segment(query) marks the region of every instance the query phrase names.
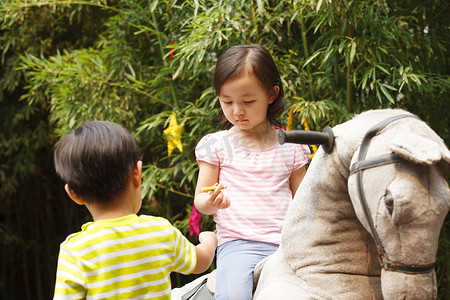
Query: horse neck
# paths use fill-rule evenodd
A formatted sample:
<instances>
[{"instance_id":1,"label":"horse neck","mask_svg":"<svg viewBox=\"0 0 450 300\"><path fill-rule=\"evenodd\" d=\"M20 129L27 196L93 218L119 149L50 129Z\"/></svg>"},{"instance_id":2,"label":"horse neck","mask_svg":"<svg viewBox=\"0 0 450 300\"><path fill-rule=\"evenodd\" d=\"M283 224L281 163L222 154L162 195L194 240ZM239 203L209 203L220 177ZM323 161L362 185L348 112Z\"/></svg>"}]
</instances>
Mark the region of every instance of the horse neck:
<instances>
[{"instance_id":1,"label":"horse neck","mask_svg":"<svg viewBox=\"0 0 450 300\"><path fill-rule=\"evenodd\" d=\"M348 193L347 182L349 174L349 166L354 149L347 149L341 152L337 143L335 149L329 154L319 151L309 167L306 175L293 201L283 230L282 243L282 248L289 264L298 272L350 273L366 275L377 271L376 250L371 237L357 219Z\"/></svg>"}]
</instances>

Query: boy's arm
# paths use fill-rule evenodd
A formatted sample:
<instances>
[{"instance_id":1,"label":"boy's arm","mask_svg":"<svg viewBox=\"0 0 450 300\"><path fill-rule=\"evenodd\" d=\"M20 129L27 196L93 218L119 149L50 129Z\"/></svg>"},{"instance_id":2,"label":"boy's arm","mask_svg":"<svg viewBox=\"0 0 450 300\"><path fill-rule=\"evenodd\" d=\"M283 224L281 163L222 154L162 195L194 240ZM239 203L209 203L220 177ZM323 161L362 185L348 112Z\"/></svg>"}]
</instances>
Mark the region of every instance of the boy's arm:
<instances>
[{"instance_id":1,"label":"boy's arm","mask_svg":"<svg viewBox=\"0 0 450 300\"><path fill-rule=\"evenodd\" d=\"M200 233L199 238L200 243L195 247L197 259L196 267L193 271L194 274L199 274L205 272L210 266L213 260L215 255L215 251L217 247L217 238L214 232L206 231Z\"/></svg>"},{"instance_id":2,"label":"boy's arm","mask_svg":"<svg viewBox=\"0 0 450 300\"><path fill-rule=\"evenodd\" d=\"M57 270L54 294L54 300L61 299L86 299L85 297L86 295L85 284L82 278L80 268L79 270L78 264L74 256L67 250L61 245L60 253L59 253Z\"/></svg>"}]
</instances>

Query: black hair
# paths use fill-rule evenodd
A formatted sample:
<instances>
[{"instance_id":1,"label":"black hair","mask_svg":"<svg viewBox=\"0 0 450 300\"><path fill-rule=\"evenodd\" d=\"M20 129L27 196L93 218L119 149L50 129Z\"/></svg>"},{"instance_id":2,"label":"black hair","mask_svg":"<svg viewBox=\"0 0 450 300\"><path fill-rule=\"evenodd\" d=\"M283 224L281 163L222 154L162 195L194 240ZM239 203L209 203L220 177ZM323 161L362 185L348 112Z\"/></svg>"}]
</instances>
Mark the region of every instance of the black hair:
<instances>
[{"instance_id":1,"label":"black hair","mask_svg":"<svg viewBox=\"0 0 450 300\"><path fill-rule=\"evenodd\" d=\"M141 151L134 137L125 129L118 124L106 121L91 121L81 125L71 133L64 136L55 147L54 160L56 172L63 181L67 183L74 193L86 202L107 203L124 194L131 179L131 170L141 158Z\"/></svg>"},{"instance_id":2,"label":"black hair","mask_svg":"<svg viewBox=\"0 0 450 300\"><path fill-rule=\"evenodd\" d=\"M271 55L267 49L260 45L254 44L252 45L236 45L226 50L219 58L216 67L214 77L214 87L216 96L218 96L222 85L228 80L242 73L248 67L268 92L276 85L279 86L279 93L276 99L268 106L267 118L272 125L282 126L277 119L284 110L284 93L278 69ZM221 108L219 112L219 117L222 129L229 129L232 125L225 117Z\"/></svg>"}]
</instances>

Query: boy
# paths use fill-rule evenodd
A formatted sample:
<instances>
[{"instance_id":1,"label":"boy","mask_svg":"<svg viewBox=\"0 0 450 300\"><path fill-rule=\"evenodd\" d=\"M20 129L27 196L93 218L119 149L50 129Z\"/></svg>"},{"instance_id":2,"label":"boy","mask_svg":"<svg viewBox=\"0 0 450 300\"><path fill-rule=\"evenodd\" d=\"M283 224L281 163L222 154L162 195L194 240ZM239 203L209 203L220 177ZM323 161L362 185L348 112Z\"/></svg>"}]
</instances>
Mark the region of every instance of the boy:
<instances>
[{"instance_id":1,"label":"boy","mask_svg":"<svg viewBox=\"0 0 450 300\"><path fill-rule=\"evenodd\" d=\"M194 246L175 228L164 218L136 214L141 207L141 183L142 165L140 149L136 141L129 132L115 123L103 121L92 121L82 125L73 132L63 137L56 147L54 156L56 172L65 182L65 189L69 196L75 203L86 206L94 221L82 225L82 231L69 235L61 245L59 255L54 299L170 299L171 295L170 272L178 272L183 274L201 273L207 270L213 259L218 240L213 232L201 232L199 245Z\"/></svg>"}]
</instances>

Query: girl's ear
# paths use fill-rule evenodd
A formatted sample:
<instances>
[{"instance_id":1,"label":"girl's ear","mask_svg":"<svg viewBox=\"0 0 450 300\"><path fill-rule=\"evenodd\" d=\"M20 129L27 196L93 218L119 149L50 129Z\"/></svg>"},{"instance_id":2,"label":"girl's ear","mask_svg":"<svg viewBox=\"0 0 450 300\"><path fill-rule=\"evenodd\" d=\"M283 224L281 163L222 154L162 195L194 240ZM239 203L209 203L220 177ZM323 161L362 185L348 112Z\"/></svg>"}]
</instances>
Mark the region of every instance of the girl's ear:
<instances>
[{"instance_id":1,"label":"girl's ear","mask_svg":"<svg viewBox=\"0 0 450 300\"><path fill-rule=\"evenodd\" d=\"M65 184L65 189L67 193L72 200L79 205L84 205L85 203L83 199L77 196L74 192L68 185L69 184Z\"/></svg>"},{"instance_id":2,"label":"girl's ear","mask_svg":"<svg viewBox=\"0 0 450 300\"><path fill-rule=\"evenodd\" d=\"M280 91L280 87L276 85L275 84L271 90L270 89L269 96L269 104L273 103L273 102L278 96Z\"/></svg>"}]
</instances>

